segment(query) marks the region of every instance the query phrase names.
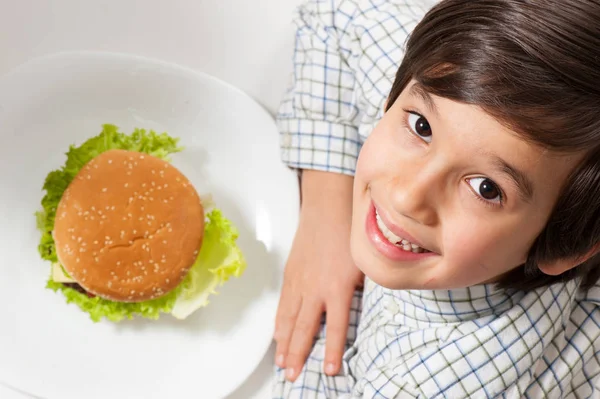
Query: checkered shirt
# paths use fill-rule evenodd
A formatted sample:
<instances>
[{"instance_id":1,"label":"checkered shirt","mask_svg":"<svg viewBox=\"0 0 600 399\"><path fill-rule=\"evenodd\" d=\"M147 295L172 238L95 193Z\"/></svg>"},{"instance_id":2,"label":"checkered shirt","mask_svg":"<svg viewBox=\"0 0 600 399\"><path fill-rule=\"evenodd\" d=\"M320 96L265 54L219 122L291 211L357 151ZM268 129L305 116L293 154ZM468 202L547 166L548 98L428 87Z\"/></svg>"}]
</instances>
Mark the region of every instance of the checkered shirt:
<instances>
[{"instance_id":1,"label":"checkered shirt","mask_svg":"<svg viewBox=\"0 0 600 399\"><path fill-rule=\"evenodd\" d=\"M585 293L580 291L576 281L542 288L527 293L496 290L490 284L447 291L395 291L386 289L367 279L364 292L356 292L352 304L342 371L335 377L326 376L323 371L326 328L324 323L302 372L294 383L287 382L282 369L276 369L276 381L273 388L273 399L369 398L600 398L600 284ZM297 29L291 86L282 103L277 117L283 161L292 168L323 170L353 175L358 154L362 144L382 114L383 106L403 54L403 47L408 35L436 0L310 0L299 6L296 20Z\"/></svg>"}]
</instances>

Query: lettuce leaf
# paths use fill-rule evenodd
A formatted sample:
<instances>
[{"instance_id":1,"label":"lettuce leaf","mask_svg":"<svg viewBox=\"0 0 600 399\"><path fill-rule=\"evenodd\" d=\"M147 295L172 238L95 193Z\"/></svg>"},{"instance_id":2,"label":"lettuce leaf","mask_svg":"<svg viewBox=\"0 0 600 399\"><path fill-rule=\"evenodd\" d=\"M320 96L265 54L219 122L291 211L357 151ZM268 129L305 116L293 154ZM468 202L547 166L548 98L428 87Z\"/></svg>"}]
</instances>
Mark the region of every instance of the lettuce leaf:
<instances>
[{"instance_id":1,"label":"lettuce leaf","mask_svg":"<svg viewBox=\"0 0 600 399\"><path fill-rule=\"evenodd\" d=\"M65 296L67 303L74 303L83 311L88 313L94 322L99 322L103 317L114 322L132 318L136 315L149 319L158 319L161 313L170 313L178 303L179 317L184 313L188 315L198 308L207 304L208 295L215 292L215 288L226 281L231 276L240 276L245 268L245 262L236 242L238 234L236 229L222 214L220 210L216 209L206 214L205 237L197 260L182 283L176 288L164 296L153 300L136 303L125 303L111 301L97 297L93 298L61 283L54 282L50 276L46 288L60 292ZM96 156L111 149L121 149L146 153L170 161L169 155L182 150L178 145L178 139L171 137L165 133L157 134L153 131L148 132L142 129L137 129L129 135L119 132L117 126L106 124L100 134L88 140L79 147L71 146L67 154L66 164L60 169L53 171L47 176L43 188L47 192L42 200L43 210L36 213L38 228L43 232L38 248L42 258L51 262L57 262L55 246L52 234L57 206L65 190L80 170ZM202 295L203 299L199 305L198 299Z\"/></svg>"},{"instance_id":2,"label":"lettuce leaf","mask_svg":"<svg viewBox=\"0 0 600 399\"><path fill-rule=\"evenodd\" d=\"M209 304L208 297L212 294L217 294L216 289L222 285L232 277L240 277L246 269L246 262L240 249L236 244L238 232L233 224L223 216L220 210L216 209L208 213L203 242L196 264L191 269L170 313L178 319L184 319L198 309Z\"/></svg>"}]
</instances>

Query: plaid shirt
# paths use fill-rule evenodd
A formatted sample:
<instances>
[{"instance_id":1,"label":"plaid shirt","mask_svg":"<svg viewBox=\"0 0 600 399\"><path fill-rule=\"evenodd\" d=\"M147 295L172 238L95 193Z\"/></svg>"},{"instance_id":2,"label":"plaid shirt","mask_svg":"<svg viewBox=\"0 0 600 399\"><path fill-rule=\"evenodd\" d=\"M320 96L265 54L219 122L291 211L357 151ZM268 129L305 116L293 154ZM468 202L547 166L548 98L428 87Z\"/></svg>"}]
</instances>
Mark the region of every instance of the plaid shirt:
<instances>
[{"instance_id":1,"label":"plaid shirt","mask_svg":"<svg viewBox=\"0 0 600 399\"><path fill-rule=\"evenodd\" d=\"M538 289L529 293L495 290L490 284L448 291L395 291L386 289L367 279L364 292L354 294L342 372L336 377L326 376L323 371L326 326L322 325L321 331L304 368L295 383L286 382L283 370L277 369L273 398L302 399L331 398L600 398L600 284L585 293L579 291L577 281ZM403 53L403 45L409 33L435 0L310 0L298 9L293 79L278 115L283 161L291 167L332 171L352 175L360 147L379 118Z\"/></svg>"}]
</instances>

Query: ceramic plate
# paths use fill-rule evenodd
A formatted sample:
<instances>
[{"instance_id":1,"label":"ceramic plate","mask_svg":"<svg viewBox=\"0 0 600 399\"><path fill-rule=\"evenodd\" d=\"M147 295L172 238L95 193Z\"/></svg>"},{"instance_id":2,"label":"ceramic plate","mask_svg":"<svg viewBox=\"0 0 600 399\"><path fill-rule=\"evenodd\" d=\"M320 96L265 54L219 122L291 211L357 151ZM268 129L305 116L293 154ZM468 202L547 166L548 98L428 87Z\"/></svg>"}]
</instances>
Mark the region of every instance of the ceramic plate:
<instances>
[{"instance_id":1,"label":"ceramic plate","mask_svg":"<svg viewBox=\"0 0 600 399\"><path fill-rule=\"evenodd\" d=\"M45 399L168 398L223 398L244 382L260 362L270 346L283 266L295 231L299 201L297 178L279 162L278 132L271 116L244 93L210 76L162 62L124 55L101 53L63 53L31 61L0 79L0 242L2 258L0 264L0 381L21 391ZM230 280L211 301L210 305L181 322L166 314L157 321L132 320L116 324L105 321L96 324L61 295L44 288L51 266L40 258L36 249L39 238L33 213L40 208L43 181L48 172L62 166L69 145L78 144L100 132L102 123L114 124L127 133L138 127L178 136L186 150L173 156L173 163L187 175L201 194L209 193L226 216L235 223L240 232L239 243L249 264L242 278Z\"/></svg>"}]
</instances>

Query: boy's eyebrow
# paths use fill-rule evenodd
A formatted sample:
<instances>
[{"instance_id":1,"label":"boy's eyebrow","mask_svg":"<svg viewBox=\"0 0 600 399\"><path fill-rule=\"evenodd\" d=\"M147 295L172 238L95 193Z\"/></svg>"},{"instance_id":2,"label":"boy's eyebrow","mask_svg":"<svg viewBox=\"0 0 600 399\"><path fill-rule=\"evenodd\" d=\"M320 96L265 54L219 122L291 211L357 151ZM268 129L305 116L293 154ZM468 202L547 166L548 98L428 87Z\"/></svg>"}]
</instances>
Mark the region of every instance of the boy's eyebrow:
<instances>
[{"instance_id":1,"label":"boy's eyebrow","mask_svg":"<svg viewBox=\"0 0 600 399\"><path fill-rule=\"evenodd\" d=\"M409 90L409 94L415 97L419 97L425 104L429 111L437 115L438 115L438 111L435 103L432 97L423 87L420 83L416 82L411 86Z\"/></svg>"},{"instance_id":2,"label":"boy's eyebrow","mask_svg":"<svg viewBox=\"0 0 600 399\"><path fill-rule=\"evenodd\" d=\"M526 202L530 202L533 197L534 190L534 186L531 180L526 174L518 169L511 165L503 159L494 154L490 154L494 163L499 167L501 171L509 176L515 183L518 189L520 195L522 199Z\"/></svg>"}]
</instances>

